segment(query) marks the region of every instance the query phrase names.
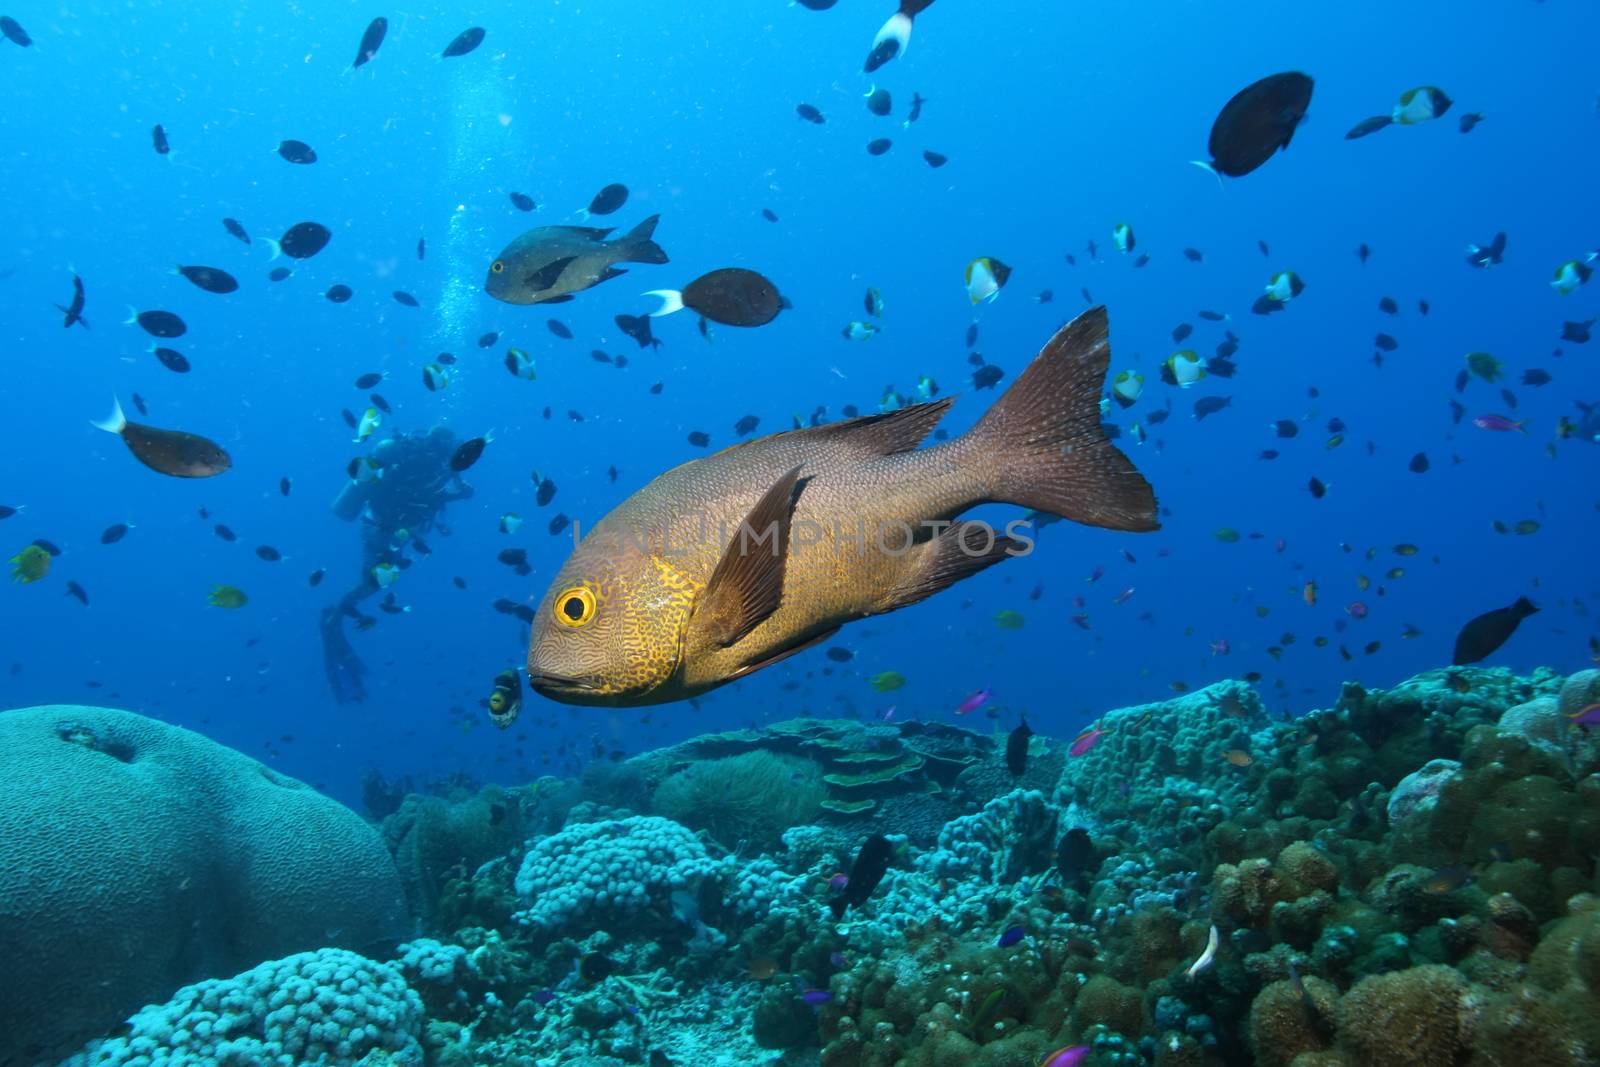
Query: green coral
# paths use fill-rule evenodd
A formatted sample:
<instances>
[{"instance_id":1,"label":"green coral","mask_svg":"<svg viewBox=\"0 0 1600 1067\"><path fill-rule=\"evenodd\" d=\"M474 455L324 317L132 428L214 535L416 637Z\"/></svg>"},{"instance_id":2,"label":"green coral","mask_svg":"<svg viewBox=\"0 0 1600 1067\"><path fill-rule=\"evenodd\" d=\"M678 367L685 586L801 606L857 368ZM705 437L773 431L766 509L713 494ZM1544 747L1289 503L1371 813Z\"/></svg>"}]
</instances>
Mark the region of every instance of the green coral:
<instances>
[{"instance_id":1,"label":"green coral","mask_svg":"<svg viewBox=\"0 0 1600 1067\"><path fill-rule=\"evenodd\" d=\"M651 802L656 812L692 829L704 831L731 850L742 842L768 849L777 847L785 830L815 819L825 795L820 769L814 762L801 758L758 750L697 763L665 779L656 789Z\"/></svg>"}]
</instances>

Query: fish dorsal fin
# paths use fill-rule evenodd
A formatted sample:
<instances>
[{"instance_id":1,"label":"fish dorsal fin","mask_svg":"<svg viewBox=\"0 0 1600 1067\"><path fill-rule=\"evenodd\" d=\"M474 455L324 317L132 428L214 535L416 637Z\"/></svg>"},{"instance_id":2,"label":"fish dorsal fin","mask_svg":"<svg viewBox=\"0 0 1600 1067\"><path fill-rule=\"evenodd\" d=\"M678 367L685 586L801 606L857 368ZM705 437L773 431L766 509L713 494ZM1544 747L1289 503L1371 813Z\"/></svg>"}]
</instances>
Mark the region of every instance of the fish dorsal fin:
<instances>
[{"instance_id":1,"label":"fish dorsal fin","mask_svg":"<svg viewBox=\"0 0 1600 1067\"><path fill-rule=\"evenodd\" d=\"M953 402L953 396L935 401L908 406L888 413L860 417L818 427L787 431L777 436L810 435L819 442L837 443L862 456L880 456L912 451L929 435Z\"/></svg>"},{"instance_id":2,"label":"fish dorsal fin","mask_svg":"<svg viewBox=\"0 0 1600 1067\"><path fill-rule=\"evenodd\" d=\"M796 466L779 478L754 505L741 526L734 533L693 612L689 626L701 629L717 644L725 648L735 644L778 608L782 596L790 530L800 469Z\"/></svg>"},{"instance_id":3,"label":"fish dorsal fin","mask_svg":"<svg viewBox=\"0 0 1600 1067\"><path fill-rule=\"evenodd\" d=\"M613 232L615 228L599 228L563 225L544 228L555 234L574 237L596 243L603 241Z\"/></svg>"},{"instance_id":4,"label":"fish dorsal fin","mask_svg":"<svg viewBox=\"0 0 1600 1067\"><path fill-rule=\"evenodd\" d=\"M576 258L570 256L552 261L526 276L525 282L530 289L540 292L547 290L553 287L566 267Z\"/></svg>"}]
</instances>

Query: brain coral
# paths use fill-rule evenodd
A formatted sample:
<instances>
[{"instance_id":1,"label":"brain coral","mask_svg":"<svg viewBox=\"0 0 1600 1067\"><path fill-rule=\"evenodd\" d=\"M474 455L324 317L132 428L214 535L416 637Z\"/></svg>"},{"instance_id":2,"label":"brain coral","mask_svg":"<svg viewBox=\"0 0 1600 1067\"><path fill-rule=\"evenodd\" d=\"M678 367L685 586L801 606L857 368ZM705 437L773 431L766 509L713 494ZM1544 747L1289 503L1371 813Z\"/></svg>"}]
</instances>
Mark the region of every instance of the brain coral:
<instances>
[{"instance_id":1,"label":"brain coral","mask_svg":"<svg viewBox=\"0 0 1600 1067\"><path fill-rule=\"evenodd\" d=\"M394 965L377 963L345 950L323 949L265 963L232 978L207 980L178 990L167 1003L145 1007L132 1018L126 1035L93 1042L61 1067L151 1067L211 1064L319 1064L329 1067L385 1062L402 1067L420 1067L424 1056L416 1038L424 1022L423 1006Z\"/></svg>"},{"instance_id":2,"label":"brain coral","mask_svg":"<svg viewBox=\"0 0 1600 1067\"><path fill-rule=\"evenodd\" d=\"M0 997L0 1064L28 1063L112 1027L141 1006L162 1000L187 982L239 972L260 962L327 945L361 946L404 935L408 924L397 874L378 836L355 814L309 788L201 735L128 712L70 704L0 712L0 935L7 993Z\"/></svg>"}]
</instances>

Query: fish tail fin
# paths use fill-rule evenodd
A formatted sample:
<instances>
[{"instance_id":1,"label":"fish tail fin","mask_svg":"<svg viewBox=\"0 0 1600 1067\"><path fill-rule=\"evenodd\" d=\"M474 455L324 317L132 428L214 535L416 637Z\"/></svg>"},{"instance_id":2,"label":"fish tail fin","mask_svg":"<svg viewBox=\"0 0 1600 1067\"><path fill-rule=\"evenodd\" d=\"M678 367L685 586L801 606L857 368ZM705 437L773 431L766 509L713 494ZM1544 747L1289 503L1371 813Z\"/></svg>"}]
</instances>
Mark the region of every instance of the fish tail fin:
<instances>
[{"instance_id":1,"label":"fish tail fin","mask_svg":"<svg viewBox=\"0 0 1600 1067\"><path fill-rule=\"evenodd\" d=\"M872 41L872 49L875 51L890 41L895 42L895 52L889 53L891 57L898 56L908 48L913 26L913 18L905 13L898 11L880 27Z\"/></svg>"},{"instance_id":2,"label":"fish tail fin","mask_svg":"<svg viewBox=\"0 0 1600 1067\"><path fill-rule=\"evenodd\" d=\"M1525 618L1533 614L1537 613L1540 609L1524 596L1517 599L1513 606L1513 610L1519 619Z\"/></svg>"},{"instance_id":3,"label":"fish tail fin","mask_svg":"<svg viewBox=\"0 0 1600 1067\"><path fill-rule=\"evenodd\" d=\"M629 243L628 258L631 261L652 264L664 264L669 262L666 252L652 240L660 215L652 215L644 220L626 234L622 239Z\"/></svg>"},{"instance_id":4,"label":"fish tail fin","mask_svg":"<svg viewBox=\"0 0 1600 1067\"><path fill-rule=\"evenodd\" d=\"M127 426L127 420L120 404L120 400L114 396L112 413L105 420L91 420L91 424L100 429L120 435Z\"/></svg>"},{"instance_id":5,"label":"fish tail fin","mask_svg":"<svg viewBox=\"0 0 1600 1067\"><path fill-rule=\"evenodd\" d=\"M1221 174L1215 168L1211 162L1200 160L1190 160L1190 164L1213 174L1217 181L1219 189L1225 189Z\"/></svg>"},{"instance_id":6,"label":"fish tail fin","mask_svg":"<svg viewBox=\"0 0 1600 1067\"><path fill-rule=\"evenodd\" d=\"M128 305L128 315L122 322L123 325L132 325L137 323L140 312L137 308L132 305Z\"/></svg>"},{"instance_id":7,"label":"fish tail fin","mask_svg":"<svg viewBox=\"0 0 1600 1067\"><path fill-rule=\"evenodd\" d=\"M985 477L984 500L1003 501L1065 517L1083 524L1127 531L1150 531L1159 528L1154 490L1127 457L1114 446L1102 427L1099 403L1110 356L1106 307L1099 305L1079 315L1055 334L1024 372L961 440L968 452L968 462Z\"/></svg>"},{"instance_id":8,"label":"fish tail fin","mask_svg":"<svg viewBox=\"0 0 1600 1067\"><path fill-rule=\"evenodd\" d=\"M648 313L651 318L664 316L682 310L684 306L681 291L669 290L654 290L643 293L644 296L654 296L660 298L662 302L661 306L655 311Z\"/></svg>"},{"instance_id":9,"label":"fish tail fin","mask_svg":"<svg viewBox=\"0 0 1600 1067\"><path fill-rule=\"evenodd\" d=\"M849 904L843 897L835 897L829 901L828 905L835 921L842 920Z\"/></svg>"},{"instance_id":10,"label":"fish tail fin","mask_svg":"<svg viewBox=\"0 0 1600 1067\"><path fill-rule=\"evenodd\" d=\"M264 239L265 244L267 245L270 251L269 262L280 258L282 251L280 242L272 239Z\"/></svg>"}]
</instances>

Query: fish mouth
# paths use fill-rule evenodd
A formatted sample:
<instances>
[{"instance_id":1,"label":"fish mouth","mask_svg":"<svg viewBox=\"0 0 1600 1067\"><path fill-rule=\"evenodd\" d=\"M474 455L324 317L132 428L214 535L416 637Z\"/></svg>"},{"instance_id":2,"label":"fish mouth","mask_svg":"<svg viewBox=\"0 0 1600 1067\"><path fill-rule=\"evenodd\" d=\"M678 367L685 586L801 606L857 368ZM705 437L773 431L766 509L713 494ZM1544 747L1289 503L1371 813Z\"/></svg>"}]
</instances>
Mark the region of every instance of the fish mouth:
<instances>
[{"instance_id":1,"label":"fish mouth","mask_svg":"<svg viewBox=\"0 0 1600 1067\"><path fill-rule=\"evenodd\" d=\"M563 697L581 697L586 694L596 694L599 690L598 686L579 678L559 675L547 672L530 672L528 676L530 687L541 694L559 699Z\"/></svg>"}]
</instances>

